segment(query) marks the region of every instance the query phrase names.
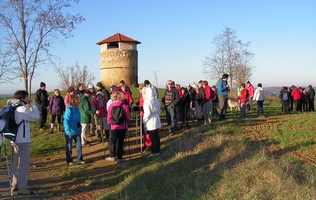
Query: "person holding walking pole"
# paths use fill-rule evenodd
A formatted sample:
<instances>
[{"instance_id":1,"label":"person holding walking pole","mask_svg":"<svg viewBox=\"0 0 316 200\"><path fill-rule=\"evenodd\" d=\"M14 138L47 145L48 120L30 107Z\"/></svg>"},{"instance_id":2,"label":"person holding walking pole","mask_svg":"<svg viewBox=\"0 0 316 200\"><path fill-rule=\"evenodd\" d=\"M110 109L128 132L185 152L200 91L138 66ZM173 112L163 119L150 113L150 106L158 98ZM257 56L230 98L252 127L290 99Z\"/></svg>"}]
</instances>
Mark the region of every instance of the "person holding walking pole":
<instances>
[{"instance_id":1,"label":"person holding walking pole","mask_svg":"<svg viewBox=\"0 0 316 200\"><path fill-rule=\"evenodd\" d=\"M125 162L122 156L123 155L124 141L128 127L128 122L129 124L131 118L130 113L129 104L128 106L125 102L125 97L123 92L121 91L117 91L116 89L111 92L113 92L111 96L113 103L109 106L108 110L108 114L107 118L110 125L111 132L110 141L111 139L110 152L110 156L106 158L106 160L111 161L117 161L117 163ZM115 151L117 147L117 158L115 158Z\"/></svg>"},{"instance_id":2,"label":"person holding walking pole","mask_svg":"<svg viewBox=\"0 0 316 200\"><path fill-rule=\"evenodd\" d=\"M21 123L18 129L17 135L15 140L12 144L12 161L11 165L12 181L12 191L17 191L17 194L22 195L29 195L33 194L33 191L28 189L28 172L30 161L30 152L31 134L31 130L30 121L40 121L40 115L39 110L35 103L29 99L29 95L27 91L23 90L19 90L14 93L14 100L8 100L8 104L14 105L18 104L20 106L15 109L15 120L17 124Z\"/></svg>"},{"instance_id":3,"label":"person holding walking pole","mask_svg":"<svg viewBox=\"0 0 316 200\"><path fill-rule=\"evenodd\" d=\"M160 141L159 128L161 128L160 111L160 103L152 88L148 87L146 90L145 95L146 97L144 101L143 107L144 113L143 120L146 132L150 134L150 138L152 142L151 148L151 152L152 153L147 156L150 157L158 156L160 152Z\"/></svg>"}]
</instances>

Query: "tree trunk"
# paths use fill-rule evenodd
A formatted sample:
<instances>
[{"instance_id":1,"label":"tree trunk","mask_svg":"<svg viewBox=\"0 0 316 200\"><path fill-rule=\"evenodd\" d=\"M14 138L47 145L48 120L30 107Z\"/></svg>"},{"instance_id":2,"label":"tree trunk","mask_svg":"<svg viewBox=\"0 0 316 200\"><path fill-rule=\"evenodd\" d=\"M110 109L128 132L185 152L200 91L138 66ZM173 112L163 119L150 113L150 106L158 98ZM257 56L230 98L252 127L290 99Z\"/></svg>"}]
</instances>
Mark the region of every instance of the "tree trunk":
<instances>
[{"instance_id":1,"label":"tree trunk","mask_svg":"<svg viewBox=\"0 0 316 200\"><path fill-rule=\"evenodd\" d=\"M27 74L24 78L24 89L28 92L29 91L28 88L29 88L28 85L29 87L28 82L28 77Z\"/></svg>"},{"instance_id":2,"label":"tree trunk","mask_svg":"<svg viewBox=\"0 0 316 200\"><path fill-rule=\"evenodd\" d=\"M29 92L28 90L29 95L29 99L33 99L31 98L32 96L32 89L31 91L32 85L32 81L30 78L29 85Z\"/></svg>"}]
</instances>

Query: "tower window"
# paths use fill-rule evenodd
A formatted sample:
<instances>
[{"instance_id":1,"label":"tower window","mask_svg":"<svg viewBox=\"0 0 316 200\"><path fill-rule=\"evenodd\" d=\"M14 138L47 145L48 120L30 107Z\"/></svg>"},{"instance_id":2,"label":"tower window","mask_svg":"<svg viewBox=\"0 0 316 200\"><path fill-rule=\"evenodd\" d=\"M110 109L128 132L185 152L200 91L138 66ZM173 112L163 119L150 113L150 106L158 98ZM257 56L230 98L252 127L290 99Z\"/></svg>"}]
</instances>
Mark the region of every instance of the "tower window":
<instances>
[{"instance_id":1,"label":"tower window","mask_svg":"<svg viewBox=\"0 0 316 200\"><path fill-rule=\"evenodd\" d=\"M116 42L112 42L108 44L107 47L108 49L115 48L119 48L119 44Z\"/></svg>"}]
</instances>

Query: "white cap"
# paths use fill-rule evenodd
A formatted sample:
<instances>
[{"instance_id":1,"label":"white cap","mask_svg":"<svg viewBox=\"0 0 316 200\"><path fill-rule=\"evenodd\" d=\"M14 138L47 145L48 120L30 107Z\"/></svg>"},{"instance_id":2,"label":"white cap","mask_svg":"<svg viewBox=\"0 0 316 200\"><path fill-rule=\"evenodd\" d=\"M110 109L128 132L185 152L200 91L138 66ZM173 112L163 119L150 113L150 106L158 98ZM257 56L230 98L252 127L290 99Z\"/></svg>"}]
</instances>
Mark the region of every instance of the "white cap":
<instances>
[{"instance_id":1,"label":"white cap","mask_svg":"<svg viewBox=\"0 0 316 200\"><path fill-rule=\"evenodd\" d=\"M93 84L89 84L88 87L88 89L93 88L94 88Z\"/></svg>"}]
</instances>

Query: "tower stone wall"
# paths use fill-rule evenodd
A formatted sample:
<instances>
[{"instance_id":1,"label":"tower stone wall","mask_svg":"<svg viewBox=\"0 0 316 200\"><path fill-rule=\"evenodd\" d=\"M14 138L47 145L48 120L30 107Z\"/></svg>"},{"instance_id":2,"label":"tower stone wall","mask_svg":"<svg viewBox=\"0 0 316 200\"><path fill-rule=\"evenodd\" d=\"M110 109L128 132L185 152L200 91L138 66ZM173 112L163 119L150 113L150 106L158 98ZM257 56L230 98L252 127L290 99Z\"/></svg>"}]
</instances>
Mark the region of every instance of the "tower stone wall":
<instances>
[{"instance_id":1,"label":"tower stone wall","mask_svg":"<svg viewBox=\"0 0 316 200\"><path fill-rule=\"evenodd\" d=\"M124 80L126 85L138 84L138 51L135 49L121 49L119 48L107 49L103 48L105 49L100 53L101 75L100 74L102 83L106 86L117 85L122 80Z\"/></svg>"}]
</instances>

